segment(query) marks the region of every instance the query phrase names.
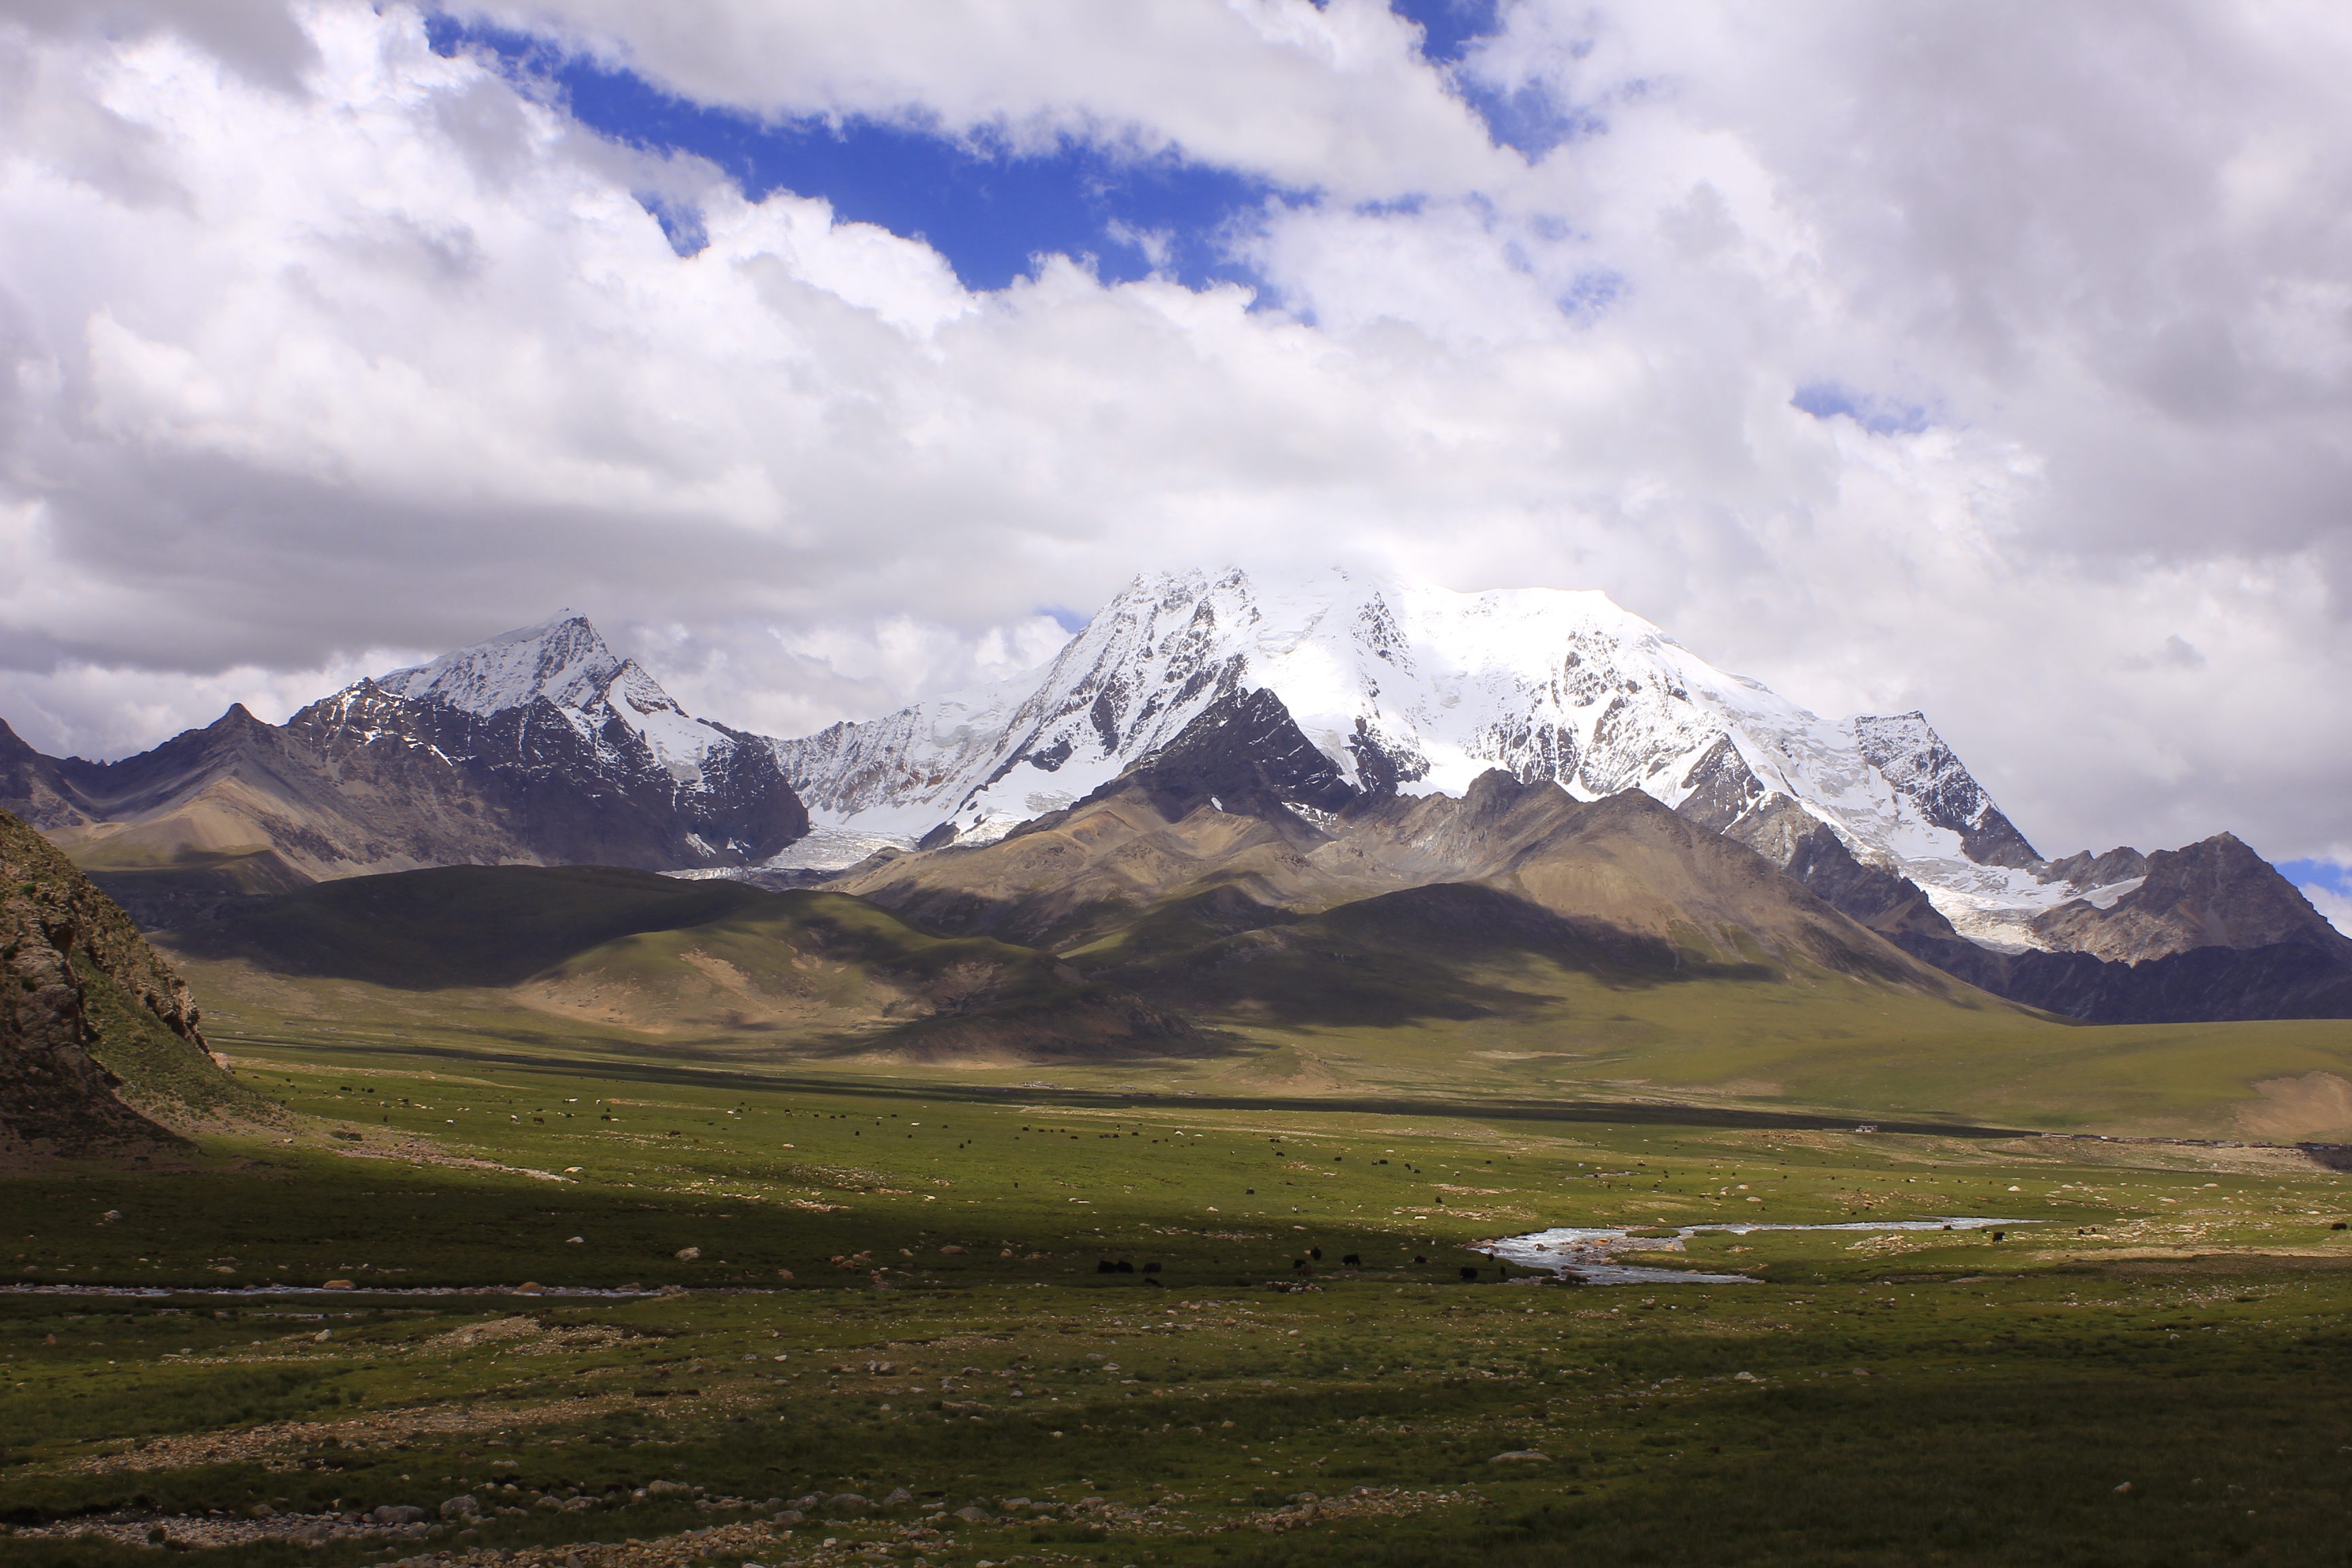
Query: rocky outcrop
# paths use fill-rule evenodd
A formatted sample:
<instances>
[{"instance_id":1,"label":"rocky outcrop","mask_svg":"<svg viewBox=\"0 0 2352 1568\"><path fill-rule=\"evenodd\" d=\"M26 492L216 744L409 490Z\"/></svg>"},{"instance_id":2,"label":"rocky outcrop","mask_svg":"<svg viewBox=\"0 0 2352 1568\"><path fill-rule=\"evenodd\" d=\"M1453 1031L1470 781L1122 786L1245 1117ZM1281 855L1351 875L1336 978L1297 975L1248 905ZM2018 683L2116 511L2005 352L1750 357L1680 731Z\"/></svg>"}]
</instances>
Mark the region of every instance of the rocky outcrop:
<instances>
[{"instance_id":1,"label":"rocky outcrop","mask_svg":"<svg viewBox=\"0 0 2352 1568\"><path fill-rule=\"evenodd\" d=\"M128 917L49 844L18 818L0 812L0 1157L95 1152L169 1142L173 1136L124 1102L117 1091L122 1082L98 1059L105 1000L126 1005L176 1040L192 1065L212 1066L196 1008L185 984L141 936Z\"/></svg>"},{"instance_id":2,"label":"rocky outcrop","mask_svg":"<svg viewBox=\"0 0 2352 1568\"><path fill-rule=\"evenodd\" d=\"M1176 821L1202 805L1280 822L1295 820L1291 808L1303 805L1327 813L1339 811L1361 794L1297 726L1280 698L1264 689L1234 695L1197 717L1171 743L1122 777L1088 797L1097 800L1122 789L1140 790L1167 820Z\"/></svg>"},{"instance_id":3,"label":"rocky outcrop","mask_svg":"<svg viewBox=\"0 0 2352 1568\"><path fill-rule=\"evenodd\" d=\"M2042 882L2063 882L2077 891L2109 886L2142 878L2147 874L2147 858L2130 847L2118 847L2095 857L2086 850L2043 863L2035 870L2036 879Z\"/></svg>"},{"instance_id":4,"label":"rocky outcrop","mask_svg":"<svg viewBox=\"0 0 2352 1568\"><path fill-rule=\"evenodd\" d=\"M19 819L42 831L70 828L85 824L89 818L75 801L71 785L61 776L58 761L40 754L15 732L4 721L0 721L0 804Z\"/></svg>"},{"instance_id":5,"label":"rocky outcrop","mask_svg":"<svg viewBox=\"0 0 2352 1568\"><path fill-rule=\"evenodd\" d=\"M2074 900L2035 919L2030 929L2053 950L2087 953L2109 961L2137 963L2207 948L2250 950L2281 944L2312 947L2352 967L2352 940L2342 936L2280 872L2231 834L2223 833L2177 851L2156 851L2143 858L2124 849L2101 858L2106 870L2120 870L2136 859L2141 884L2104 908L2084 900ZM2101 868L2085 867L2095 877Z\"/></svg>"}]
</instances>

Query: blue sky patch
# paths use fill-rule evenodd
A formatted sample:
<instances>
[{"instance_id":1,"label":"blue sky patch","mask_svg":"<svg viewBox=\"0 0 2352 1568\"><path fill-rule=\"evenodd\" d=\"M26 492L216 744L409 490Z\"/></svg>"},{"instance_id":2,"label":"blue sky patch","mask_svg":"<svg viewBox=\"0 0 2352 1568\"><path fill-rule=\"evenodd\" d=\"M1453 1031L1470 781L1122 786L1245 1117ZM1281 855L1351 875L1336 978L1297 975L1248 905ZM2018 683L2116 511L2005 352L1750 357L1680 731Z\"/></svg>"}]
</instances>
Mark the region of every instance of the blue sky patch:
<instances>
[{"instance_id":1,"label":"blue sky patch","mask_svg":"<svg viewBox=\"0 0 2352 1568\"><path fill-rule=\"evenodd\" d=\"M694 154L717 164L754 201L778 190L829 201L840 219L870 223L932 245L970 289L995 289L1033 272L1039 254L1092 257L1098 275L1111 282L1163 274L1197 288L1220 280L1259 281L1231 257L1227 237L1250 226L1269 199L1299 198L1258 177L1169 156L1143 157L1068 139L1041 156L943 136L927 128L854 118L835 124L815 118L771 123L740 111L697 104L530 35L466 26L444 16L426 19L434 48L446 55L487 48L507 72L552 89L580 122L604 136L647 150ZM682 255L703 243L700 216L641 197Z\"/></svg>"},{"instance_id":2,"label":"blue sky patch","mask_svg":"<svg viewBox=\"0 0 2352 1568\"><path fill-rule=\"evenodd\" d=\"M1499 29L1498 0L1391 0L1391 8L1396 14L1420 25L1424 30L1423 55L1431 61L1443 64L1459 63L1473 42Z\"/></svg>"},{"instance_id":3,"label":"blue sky patch","mask_svg":"<svg viewBox=\"0 0 2352 1568\"><path fill-rule=\"evenodd\" d=\"M1800 387L1790 400L1791 405L1824 421L1840 416L1851 418L1864 430L1874 434L1916 434L1929 427L1933 422L1925 408L1869 394L1861 394L1833 383L1818 383Z\"/></svg>"},{"instance_id":4,"label":"blue sky patch","mask_svg":"<svg viewBox=\"0 0 2352 1568\"><path fill-rule=\"evenodd\" d=\"M2317 887L2338 895L2352 895L2352 869L2331 861L2307 858L2278 862L2277 867L2280 872L2299 888Z\"/></svg>"}]
</instances>

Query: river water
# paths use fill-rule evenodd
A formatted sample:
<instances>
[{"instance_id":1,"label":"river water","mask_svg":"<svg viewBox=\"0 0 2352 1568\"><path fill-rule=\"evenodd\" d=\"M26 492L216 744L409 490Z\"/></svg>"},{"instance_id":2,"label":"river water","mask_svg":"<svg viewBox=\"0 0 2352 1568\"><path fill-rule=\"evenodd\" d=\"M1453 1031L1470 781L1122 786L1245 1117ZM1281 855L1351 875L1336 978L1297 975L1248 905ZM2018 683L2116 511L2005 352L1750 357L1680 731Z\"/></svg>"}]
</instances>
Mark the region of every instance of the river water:
<instances>
[{"instance_id":1,"label":"river water","mask_svg":"<svg viewBox=\"0 0 2352 1568\"><path fill-rule=\"evenodd\" d=\"M1594 1285L1648 1284L1726 1284L1759 1282L1748 1276L1654 1268L1617 1261L1617 1253L1645 1251L1684 1251L1687 1237L1701 1233L1744 1235L1760 1231L1894 1232L1913 1231L1961 1231L2033 1224L2024 1220L1969 1216L1900 1221L1849 1222L1819 1225L1722 1222L1680 1227L1673 1237L1630 1236L1628 1227L1559 1226L1479 1244L1475 1250L1502 1261Z\"/></svg>"}]
</instances>

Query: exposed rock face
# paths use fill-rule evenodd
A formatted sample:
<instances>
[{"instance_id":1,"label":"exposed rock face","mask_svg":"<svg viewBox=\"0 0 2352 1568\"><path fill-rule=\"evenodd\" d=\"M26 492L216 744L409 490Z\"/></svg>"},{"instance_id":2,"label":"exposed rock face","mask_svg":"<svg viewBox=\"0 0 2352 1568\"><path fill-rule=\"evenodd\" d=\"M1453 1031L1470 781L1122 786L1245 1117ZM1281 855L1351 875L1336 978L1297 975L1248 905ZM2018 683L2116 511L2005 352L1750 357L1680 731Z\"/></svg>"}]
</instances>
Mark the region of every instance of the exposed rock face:
<instances>
[{"instance_id":1,"label":"exposed rock face","mask_svg":"<svg viewBox=\"0 0 2352 1568\"><path fill-rule=\"evenodd\" d=\"M2304 1018L2352 1018L2352 968L2317 947L2295 942L2245 948L2203 946L2136 963L2103 960L2085 952L1997 952L1963 942L1948 948L1925 950L1929 957L1956 976L2012 1001L2097 1024L2179 1023Z\"/></svg>"},{"instance_id":2,"label":"exposed rock face","mask_svg":"<svg viewBox=\"0 0 2352 1568\"><path fill-rule=\"evenodd\" d=\"M1920 951L1912 939L1960 940L1922 888L1895 871L1860 861L1834 832L1785 796L1778 797L1735 826L1729 836L1747 844L1838 910L1916 954Z\"/></svg>"},{"instance_id":3,"label":"exposed rock face","mask_svg":"<svg viewBox=\"0 0 2352 1568\"><path fill-rule=\"evenodd\" d=\"M131 921L56 849L16 816L0 812L0 1154L76 1153L169 1142L172 1135L127 1106L115 1093L118 1081L91 1054L100 1038L92 985L110 986L184 1043L192 1061L211 1062L187 986L140 936Z\"/></svg>"},{"instance_id":4,"label":"exposed rock face","mask_svg":"<svg viewBox=\"0 0 2352 1568\"><path fill-rule=\"evenodd\" d=\"M2232 836L2223 834L2180 850L2142 855L2126 848L2043 864L2049 881L2108 888L2143 874L2147 880L2105 908L2077 899L2033 922L2053 951L2001 952L1962 938L1917 886L1888 870L1859 863L1838 839L1790 802L1780 811L1760 813L1734 829L1826 901L1914 955L1975 986L2014 1002L2098 1024L2352 1016L2352 947L2280 873Z\"/></svg>"},{"instance_id":5,"label":"exposed rock face","mask_svg":"<svg viewBox=\"0 0 2352 1568\"><path fill-rule=\"evenodd\" d=\"M236 706L212 725L115 763L41 757L0 726L0 805L23 805L37 826L89 863L128 873L197 858L268 851L306 879L446 864L599 863L657 869L756 864L807 831L807 817L765 742L687 715L640 668L612 655L584 619L560 617L412 669L358 683L273 727Z\"/></svg>"},{"instance_id":6,"label":"exposed rock face","mask_svg":"<svg viewBox=\"0 0 2352 1568\"><path fill-rule=\"evenodd\" d=\"M0 720L0 806L5 806L20 820L41 831L71 828L86 823L89 819L75 802L71 788L60 774L60 763L39 753Z\"/></svg>"},{"instance_id":7,"label":"exposed rock face","mask_svg":"<svg viewBox=\"0 0 2352 1568\"><path fill-rule=\"evenodd\" d=\"M1852 722L1861 755L1900 795L1914 804L1925 824L1958 834L1966 858L1981 865L2020 868L2036 865L2041 858L1918 711L1889 717L1861 717Z\"/></svg>"},{"instance_id":8,"label":"exposed rock face","mask_svg":"<svg viewBox=\"0 0 2352 1568\"><path fill-rule=\"evenodd\" d=\"M1301 731L1278 697L1263 689L1232 695L1193 720L1171 744L1097 795L1122 787L1141 789L1168 820L1178 820L1202 805L1282 821L1293 819L1290 808L1304 806L1328 813L1340 810L1362 794Z\"/></svg>"},{"instance_id":9,"label":"exposed rock face","mask_svg":"<svg viewBox=\"0 0 2352 1568\"><path fill-rule=\"evenodd\" d=\"M2129 847L2119 847L2096 857L2086 851L2042 863L2036 870L2037 879L2045 882L2059 881L2077 890L2110 886L2145 877L2147 870L2147 858Z\"/></svg>"},{"instance_id":10,"label":"exposed rock face","mask_svg":"<svg viewBox=\"0 0 2352 1568\"><path fill-rule=\"evenodd\" d=\"M2247 951L2275 944L2306 945L2352 964L2352 940L2343 937L2284 876L2233 835L2224 833L2176 851L2157 851L2142 858L2130 851L2111 851L2106 869L2121 869L2126 854L2139 861L2140 885L2105 908L2076 900L2034 920L2032 929L2055 951L2085 952L2105 960L2133 963L2211 947Z\"/></svg>"}]
</instances>

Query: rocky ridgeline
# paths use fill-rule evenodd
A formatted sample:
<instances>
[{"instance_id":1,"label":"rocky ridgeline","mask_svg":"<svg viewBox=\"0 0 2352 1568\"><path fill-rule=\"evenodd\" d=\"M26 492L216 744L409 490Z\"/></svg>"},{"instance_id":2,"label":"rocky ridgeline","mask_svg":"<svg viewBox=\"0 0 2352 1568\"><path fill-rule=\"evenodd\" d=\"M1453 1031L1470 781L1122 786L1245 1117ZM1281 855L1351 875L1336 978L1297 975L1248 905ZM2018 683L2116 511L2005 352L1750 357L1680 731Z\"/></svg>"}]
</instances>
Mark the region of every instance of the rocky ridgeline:
<instances>
[{"instance_id":1,"label":"rocky ridgeline","mask_svg":"<svg viewBox=\"0 0 2352 1568\"><path fill-rule=\"evenodd\" d=\"M101 1043L100 989L151 1019L185 1049L190 1067L214 1068L188 986L141 936L130 918L52 846L16 817L0 811L0 1160L153 1146L175 1142L172 1134L126 1104L117 1092L121 1081L92 1054Z\"/></svg>"}]
</instances>

